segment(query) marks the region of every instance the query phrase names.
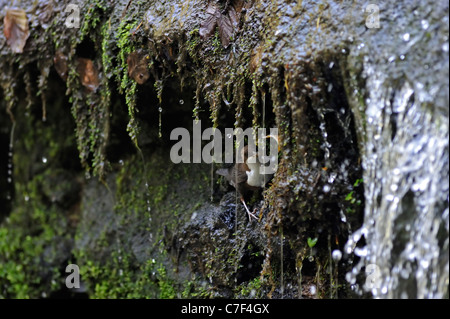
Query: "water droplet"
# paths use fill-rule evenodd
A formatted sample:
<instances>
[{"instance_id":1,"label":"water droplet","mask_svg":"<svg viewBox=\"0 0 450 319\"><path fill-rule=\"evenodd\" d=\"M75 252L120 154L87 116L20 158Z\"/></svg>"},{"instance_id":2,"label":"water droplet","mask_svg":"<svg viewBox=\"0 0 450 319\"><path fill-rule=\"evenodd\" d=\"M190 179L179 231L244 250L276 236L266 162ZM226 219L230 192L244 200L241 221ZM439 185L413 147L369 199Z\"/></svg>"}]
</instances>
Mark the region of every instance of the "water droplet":
<instances>
[{"instance_id":1,"label":"water droplet","mask_svg":"<svg viewBox=\"0 0 450 319\"><path fill-rule=\"evenodd\" d=\"M410 34L408 33L404 33L402 37L403 41L408 42L410 39Z\"/></svg>"},{"instance_id":2,"label":"water droplet","mask_svg":"<svg viewBox=\"0 0 450 319\"><path fill-rule=\"evenodd\" d=\"M28 195L25 195L24 199L27 203L28 202L30 198L29 197Z\"/></svg>"},{"instance_id":3,"label":"water droplet","mask_svg":"<svg viewBox=\"0 0 450 319\"><path fill-rule=\"evenodd\" d=\"M337 249L333 251L332 254L332 259L336 261L339 261L342 257L342 252L339 250Z\"/></svg>"},{"instance_id":4,"label":"water droplet","mask_svg":"<svg viewBox=\"0 0 450 319\"><path fill-rule=\"evenodd\" d=\"M428 260L421 260L420 262L420 266L424 268L425 269L427 269L428 268L430 264Z\"/></svg>"},{"instance_id":5,"label":"water droplet","mask_svg":"<svg viewBox=\"0 0 450 319\"><path fill-rule=\"evenodd\" d=\"M396 57L395 56L391 56L388 58L388 62L391 63L395 61Z\"/></svg>"},{"instance_id":6,"label":"water droplet","mask_svg":"<svg viewBox=\"0 0 450 319\"><path fill-rule=\"evenodd\" d=\"M392 184L390 187L391 191L395 192L396 190L397 192L398 186L397 184L396 184Z\"/></svg>"},{"instance_id":7,"label":"water droplet","mask_svg":"<svg viewBox=\"0 0 450 319\"><path fill-rule=\"evenodd\" d=\"M327 193L330 191L331 188L330 185L326 184L325 186L324 184L323 190L326 194Z\"/></svg>"},{"instance_id":8,"label":"water droplet","mask_svg":"<svg viewBox=\"0 0 450 319\"><path fill-rule=\"evenodd\" d=\"M232 134L228 133L230 134L227 134L227 138L232 138Z\"/></svg>"},{"instance_id":9,"label":"water droplet","mask_svg":"<svg viewBox=\"0 0 450 319\"><path fill-rule=\"evenodd\" d=\"M364 257L368 255L368 252L366 247L362 248L356 247L355 250L355 255L359 256L360 257Z\"/></svg>"},{"instance_id":10,"label":"water droplet","mask_svg":"<svg viewBox=\"0 0 450 319\"><path fill-rule=\"evenodd\" d=\"M124 165L124 161L121 159L120 158L119 163L122 167Z\"/></svg>"},{"instance_id":11,"label":"water droplet","mask_svg":"<svg viewBox=\"0 0 450 319\"><path fill-rule=\"evenodd\" d=\"M310 289L310 293L313 295L315 295L317 291L317 289L315 285L311 285Z\"/></svg>"},{"instance_id":12,"label":"water droplet","mask_svg":"<svg viewBox=\"0 0 450 319\"><path fill-rule=\"evenodd\" d=\"M449 43L447 42L442 45L442 49L444 52L448 52L449 50Z\"/></svg>"},{"instance_id":13,"label":"water droplet","mask_svg":"<svg viewBox=\"0 0 450 319\"><path fill-rule=\"evenodd\" d=\"M334 172L332 173L331 173L328 179L328 183L332 184L337 176L338 175Z\"/></svg>"},{"instance_id":14,"label":"water droplet","mask_svg":"<svg viewBox=\"0 0 450 319\"><path fill-rule=\"evenodd\" d=\"M44 164L47 163L47 158L46 157L42 157L42 161Z\"/></svg>"},{"instance_id":15,"label":"water droplet","mask_svg":"<svg viewBox=\"0 0 450 319\"><path fill-rule=\"evenodd\" d=\"M389 201L393 201L395 197L394 195L390 194L389 193L386 197L386 200Z\"/></svg>"},{"instance_id":16,"label":"water droplet","mask_svg":"<svg viewBox=\"0 0 450 319\"><path fill-rule=\"evenodd\" d=\"M8 177L7 180L8 183L12 183L12 178L10 177Z\"/></svg>"},{"instance_id":17,"label":"water droplet","mask_svg":"<svg viewBox=\"0 0 450 319\"><path fill-rule=\"evenodd\" d=\"M334 65L334 61L332 61L331 63L330 61L329 68L330 69L332 69Z\"/></svg>"},{"instance_id":18,"label":"water droplet","mask_svg":"<svg viewBox=\"0 0 450 319\"><path fill-rule=\"evenodd\" d=\"M427 30L429 26L429 22L428 21L424 19L424 20L421 21L422 28L425 30Z\"/></svg>"},{"instance_id":19,"label":"water droplet","mask_svg":"<svg viewBox=\"0 0 450 319\"><path fill-rule=\"evenodd\" d=\"M330 92L331 92L333 88L333 84L331 83L329 83L328 86L327 91Z\"/></svg>"},{"instance_id":20,"label":"water droplet","mask_svg":"<svg viewBox=\"0 0 450 319\"><path fill-rule=\"evenodd\" d=\"M405 55L401 54L403 55L400 55L400 60L404 60L405 59Z\"/></svg>"},{"instance_id":21,"label":"water droplet","mask_svg":"<svg viewBox=\"0 0 450 319\"><path fill-rule=\"evenodd\" d=\"M183 105L184 104L184 100L182 99L180 99L179 102L180 105Z\"/></svg>"}]
</instances>

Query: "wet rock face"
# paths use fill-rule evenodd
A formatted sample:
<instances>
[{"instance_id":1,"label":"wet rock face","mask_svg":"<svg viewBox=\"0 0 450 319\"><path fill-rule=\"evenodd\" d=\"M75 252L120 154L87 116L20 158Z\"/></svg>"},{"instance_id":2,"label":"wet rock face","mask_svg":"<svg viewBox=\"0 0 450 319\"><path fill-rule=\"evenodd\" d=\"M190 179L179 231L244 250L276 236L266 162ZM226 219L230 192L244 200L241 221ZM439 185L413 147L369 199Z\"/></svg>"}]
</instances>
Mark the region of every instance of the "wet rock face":
<instances>
[{"instance_id":1,"label":"wet rock face","mask_svg":"<svg viewBox=\"0 0 450 319\"><path fill-rule=\"evenodd\" d=\"M264 223L250 222L239 200L236 204L236 197L234 193L227 193L218 206L214 205L208 205L193 213L190 221L174 236L170 252L176 252L178 260L182 262L187 262L191 271L203 275L214 287L222 287L216 292L217 296L231 297L233 293L232 287L259 277L262 268L264 247L267 241L264 229Z\"/></svg>"},{"instance_id":2,"label":"wet rock face","mask_svg":"<svg viewBox=\"0 0 450 319\"><path fill-rule=\"evenodd\" d=\"M367 26L368 12L359 4L323 1L145 1L80 1L80 28L70 28L65 25L67 1L21 1L30 22L28 38L21 54L13 53L0 36L0 111L0 147L8 151L11 127L15 122L12 200L0 196L0 217L8 219L0 225L1 242L14 244L0 247L5 256L23 256L13 260L13 266L26 263L32 274L43 274L45 285L35 289L15 273L15 283L0 273L0 296L49 296L51 291L64 291L64 277L48 268L63 268L68 261L79 264L85 289L91 297L192 297L299 298L348 297L357 278L364 283L363 266L376 256L374 243L386 229L373 228L374 217L378 226L385 221L381 207L387 207L395 218L393 257L401 256L408 239L404 227L413 227L419 213L427 211L417 207L425 197L436 210L439 249L448 248L448 221L448 201L420 195L424 184L400 174L400 180L411 186L399 205L414 213L402 214L386 200L383 176L396 176L384 149L399 151L390 143L408 135L400 126L419 113L418 127L431 128L422 136L448 135L448 125L432 121L427 109L436 117L448 118L448 96L436 85L441 81L448 84L448 38L433 5L408 2L398 4L380 3L381 12L394 13L381 19L380 29ZM279 169L269 184L247 202L259 214L260 222L250 222L234 189L214 174L218 164L175 164L170 161L171 131L178 126L192 130L192 118L202 120L203 127L277 127L280 135ZM8 189L7 177L2 177L9 159L0 152L1 190ZM448 163L448 144L440 144L442 163ZM417 67L423 63L434 70L426 80L425 68ZM385 261L382 271L389 276L389 260ZM448 168L434 177L448 177ZM356 275L346 276L356 263ZM362 231L352 234L364 223Z\"/></svg>"}]
</instances>

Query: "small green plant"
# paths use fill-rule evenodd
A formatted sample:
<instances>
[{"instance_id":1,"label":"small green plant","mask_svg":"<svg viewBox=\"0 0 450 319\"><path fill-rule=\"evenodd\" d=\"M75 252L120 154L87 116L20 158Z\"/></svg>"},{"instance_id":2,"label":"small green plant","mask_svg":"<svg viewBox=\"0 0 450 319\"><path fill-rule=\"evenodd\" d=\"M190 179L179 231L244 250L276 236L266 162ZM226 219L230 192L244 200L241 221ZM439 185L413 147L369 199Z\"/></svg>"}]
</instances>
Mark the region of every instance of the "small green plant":
<instances>
[{"instance_id":1,"label":"small green plant","mask_svg":"<svg viewBox=\"0 0 450 319\"><path fill-rule=\"evenodd\" d=\"M314 238L308 237L307 242L309 248L313 248L317 243L318 239L317 237Z\"/></svg>"}]
</instances>

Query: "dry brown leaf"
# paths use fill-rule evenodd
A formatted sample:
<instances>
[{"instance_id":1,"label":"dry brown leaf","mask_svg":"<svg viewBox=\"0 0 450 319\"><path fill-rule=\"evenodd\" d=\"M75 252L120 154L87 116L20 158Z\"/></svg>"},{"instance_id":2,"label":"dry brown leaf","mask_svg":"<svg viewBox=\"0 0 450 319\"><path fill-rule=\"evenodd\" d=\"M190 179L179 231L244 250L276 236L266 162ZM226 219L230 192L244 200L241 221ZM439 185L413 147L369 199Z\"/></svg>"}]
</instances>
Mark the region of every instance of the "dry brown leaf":
<instances>
[{"instance_id":1,"label":"dry brown leaf","mask_svg":"<svg viewBox=\"0 0 450 319\"><path fill-rule=\"evenodd\" d=\"M234 29L238 29L239 25L242 11L244 7L244 0L234 0L232 4L228 9L228 12L227 12L229 16Z\"/></svg>"},{"instance_id":2,"label":"dry brown leaf","mask_svg":"<svg viewBox=\"0 0 450 319\"><path fill-rule=\"evenodd\" d=\"M94 65L92 60L84 58L78 58L77 61L77 71L79 75L82 85L86 87L88 89L93 92L95 92L99 86L99 81L98 72Z\"/></svg>"},{"instance_id":3,"label":"dry brown leaf","mask_svg":"<svg viewBox=\"0 0 450 319\"><path fill-rule=\"evenodd\" d=\"M134 79L137 83L141 85L145 83L149 79L148 61L147 56L141 52L132 52L127 59L128 69L128 73L130 77Z\"/></svg>"},{"instance_id":4,"label":"dry brown leaf","mask_svg":"<svg viewBox=\"0 0 450 319\"><path fill-rule=\"evenodd\" d=\"M205 20L202 24L199 31L200 36L204 39L209 39L214 33L217 25L220 38L223 47L228 47L235 31L239 27L240 17L244 4L244 0L235 0L228 6L229 0L222 12L217 4L213 2L210 2L206 10L207 16Z\"/></svg>"},{"instance_id":5,"label":"dry brown leaf","mask_svg":"<svg viewBox=\"0 0 450 319\"><path fill-rule=\"evenodd\" d=\"M228 47L231 40L231 38L234 32L234 30L232 22L228 14L222 14L220 18L218 20L219 34L221 42L223 47L226 48Z\"/></svg>"},{"instance_id":6,"label":"dry brown leaf","mask_svg":"<svg viewBox=\"0 0 450 319\"><path fill-rule=\"evenodd\" d=\"M7 10L4 19L4 34L7 40L8 45L9 45L14 53L22 53L29 35L28 19L25 11L21 9L12 8Z\"/></svg>"},{"instance_id":7,"label":"dry brown leaf","mask_svg":"<svg viewBox=\"0 0 450 319\"><path fill-rule=\"evenodd\" d=\"M202 24L199 30L199 34L203 39L207 39L213 35L215 31L216 25L217 27L217 22L221 15L218 7L215 3L211 2L208 6L206 10L207 16L205 20Z\"/></svg>"}]
</instances>

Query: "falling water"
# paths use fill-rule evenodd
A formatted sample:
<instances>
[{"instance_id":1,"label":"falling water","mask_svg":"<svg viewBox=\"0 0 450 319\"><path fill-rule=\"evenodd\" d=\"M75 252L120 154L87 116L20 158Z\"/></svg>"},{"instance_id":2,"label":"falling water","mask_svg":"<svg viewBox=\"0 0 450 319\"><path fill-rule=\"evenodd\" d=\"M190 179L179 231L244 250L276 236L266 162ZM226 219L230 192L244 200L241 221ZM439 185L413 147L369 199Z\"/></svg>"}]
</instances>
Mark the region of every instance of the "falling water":
<instances>
[{"instance_id":1,"label":"falling water","mask_svg":"<svg viewBox=\"0 0 450 319\"><path fill-rule=\"evenodd\" d=\"M213 202L214 186L214 162L211 162L210 179L210 201Z\"/></svg>"},{"instance_id":2,"label":"falling water","mask_svg":"<svg viewBox=\"0 0 450 319\"><path fill-rule=\"evenodd\" d=\"M389 298L439 298L448 297L449 272L449 157L448 138L449 126L447 113L425 107L430 98L429 91L419 82L412 84L406 81L396 90L386 84L386 75L367 63L365 67L367 75L367 87L370 87L370 94L366 101L367 140L363 161L366 205L364 225L350 239L346 246L347 253L352 252L357 242L363 235L367 243L365 247L355 249L354 253L362 259L347 276L351 284L356 283L356 276L365 268L368 275L364 290L371 291L374 297Z\"/></svg>"},{"instance_id":3,"label":"falling water","mask_svg":"<svg viewBox=\"0 0 450 319\"><path fill-rule=\"evenodd\" d=\"M158 131L158 135L160 139L162 136L162 112L163 110L161 106L160 105L158 109L159 114L159 118Z\"/></svg>"},{"instance_id":4,"label":"falling water","mask_svg":"<svg viewBox=\"0 0 450 319\"><path fill-rule=\"evenodd\" d=\"M326 129L325 116L325 110L319 110L318 114L320 123L319 127L323 138L323 143L321 147L324 151L324 156L325 164L328 168L330 165L330 151L331 145L328 140L328 134Z\"/></svg>"},{"instance_id":5,"label":"falling water","mask_svg":"<svg viewBox=\"0 0 450 319\"><path fill-rule=\"evenodd\" d=\"M265 91L263 91L261 92L262 108L262 128L265 128L266 109L266 95Z\"/></svg>"},{"instance_id":6,"label":"falling water","mask_svg":"<svg viewBox=\"0 0 450 319\"><path fill-rule=\"evenodd\" d=\"M358 293L369 293L375 298L448 298L449 274L449 109L448 2L442 1L437 2L412 0L403 2L380 1L380 28L366 30L355 38L363 42L347 51L350 64L360 63L363 83L355 84L347 92L354 96L350 100L360 138L360 151L364 185L364 220L362 226L350 235L343 252L343 258L356 256L356 262L345 277ZM360 20L365 22L366 16L360 16ZM355 11L356 20L359 14Z\"/></svg>"},{"instance_id":7,"label":"falling water","mask_svg":"<svg viewBox=\"0 0 450 319\"><path fill-rule=\"evenodd\" d=\"M13 158L14 138L15 122L13 122L10 134L9 148L8 152L7 171L7 181L9 185L12 185L13 179ZM7 201L12 199L11 192L11 187L8 187L8 191L7 192L6 197Z\"/></svg>"}]
</instances>

